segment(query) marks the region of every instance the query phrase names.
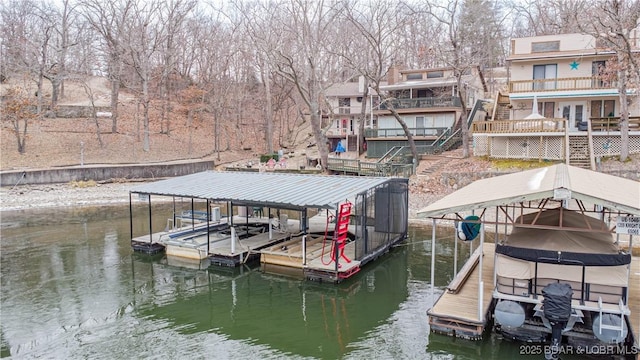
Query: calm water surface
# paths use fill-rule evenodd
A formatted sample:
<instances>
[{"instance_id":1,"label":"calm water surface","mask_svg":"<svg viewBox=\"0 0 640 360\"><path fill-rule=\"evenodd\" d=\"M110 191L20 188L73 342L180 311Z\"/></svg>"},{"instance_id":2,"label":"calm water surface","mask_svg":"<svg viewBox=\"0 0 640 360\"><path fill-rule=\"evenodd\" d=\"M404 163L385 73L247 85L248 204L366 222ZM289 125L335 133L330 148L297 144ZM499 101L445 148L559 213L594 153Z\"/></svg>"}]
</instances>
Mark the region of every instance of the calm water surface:
<instances>
[{"instance_id":1,"label":"calm water surface","mask_svg":"<svg viewBox=\"0 0 640 360\"><path fill-rule=\"evenodd\" d=\"M452 277L454 245L451 232L440 235L436 250L438 254L435 292L431 291L430 279L431 229L411 226L408 240L377 261L366 265L358 275L339 285L313 283L265 273L254 267L226 269L188 264L161 256L140 255L130 250L129 207L101 207L96 208L40 210L1 213L1 263L0 353L1 357L76 359L184 358L203 359L287 358L348 359L505 359L517 357L519 346L489 334L483 342L472 342L429 334L426 311ZM136 211L136 235L141 234L148 225L143 211ZM170 211L158 207L153 223L162 227ZM459 243L458 249L463 257L469 254L468 244Z\"/></svg>"}]
</instances>

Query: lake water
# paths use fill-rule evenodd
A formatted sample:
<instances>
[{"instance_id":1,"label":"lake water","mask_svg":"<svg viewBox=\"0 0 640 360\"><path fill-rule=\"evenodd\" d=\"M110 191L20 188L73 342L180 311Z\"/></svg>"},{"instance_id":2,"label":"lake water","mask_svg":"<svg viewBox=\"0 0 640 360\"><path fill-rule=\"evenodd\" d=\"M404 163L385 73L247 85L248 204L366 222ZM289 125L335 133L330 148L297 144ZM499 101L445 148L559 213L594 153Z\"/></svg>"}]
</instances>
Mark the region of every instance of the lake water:
<instances>
[{"instance_id":1,"label":"lake water","mask_svg":"<svg viewBox=\"0 0 640 360\"><path fill-rule=\"evenodd\" d=\"M437 243L436 287L433 293L430 282L431 229L411 225L407 241L376 261L368 264L355 277L337 285L316 283L263 273L259 267L221 268L185 264L161 255L151 256L133 253L130 246L129 209L122 206L1 212L1 263L0 353L1 357L75 359L186 358L193 359L453 359L505 359L518 357L518 346L489 333L482 342L474 342L430 334L426 312L453 275L453 230L441 235ZM469 245L459 242L460 257L469 256ZM162 224L169 210L159 209L156 224ZM144 230L143 217L134 231Z\"/></svg>"}]
</instances>

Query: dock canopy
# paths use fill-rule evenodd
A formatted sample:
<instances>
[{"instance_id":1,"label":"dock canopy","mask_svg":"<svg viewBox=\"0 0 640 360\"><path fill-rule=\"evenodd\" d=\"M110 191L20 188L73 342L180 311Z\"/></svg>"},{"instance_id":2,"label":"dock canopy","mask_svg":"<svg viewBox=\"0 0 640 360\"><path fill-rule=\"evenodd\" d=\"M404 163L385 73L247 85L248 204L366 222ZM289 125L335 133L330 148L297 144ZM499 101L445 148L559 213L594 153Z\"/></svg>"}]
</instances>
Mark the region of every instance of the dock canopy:
<instances>
[{"instance_id":1,"label":"dock canopy","mask_svg":"<svg viewBox=\"0 0 640 360\"><path fill-rule=\"evenodd\" d=\"M497 206L504 206L516 203L546 199L563 200L575 199L601 205L624 213L640 215L640 182L606 174L562 164L561 164L478 180L448 195L417 212L417 216L434 218L454 213Z\"/></svg>"},{"instance_id":2,"label":"dock canopy","mask_svg":"<svg viewBox=\"0 0 640 360\"><path fill-rule=\"evenodd\" d=\"M401 178L361 177L330 175L299 174L264 172L229 172L208 171L159 181L133 187L129 192L133 193L207 199L215 201L229 201L248 205L255 204L271 207L292 209L317 208L335 210L338 204L386 183L401 182L406 186L407 180Z\"/></svg>"}]
</instances>

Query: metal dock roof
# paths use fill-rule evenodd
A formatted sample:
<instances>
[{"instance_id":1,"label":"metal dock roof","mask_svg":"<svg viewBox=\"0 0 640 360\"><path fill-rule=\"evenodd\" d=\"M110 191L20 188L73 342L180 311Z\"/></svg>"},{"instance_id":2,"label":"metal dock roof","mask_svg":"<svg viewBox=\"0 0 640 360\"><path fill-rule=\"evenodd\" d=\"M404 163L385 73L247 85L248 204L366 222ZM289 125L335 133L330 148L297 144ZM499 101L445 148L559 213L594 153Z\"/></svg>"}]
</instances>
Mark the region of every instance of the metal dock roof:
<instances>
[{"instance_id":1,"label":"metal dock roof","mask_svg":"<svg viewBox=\"0 0 640 360\"><path fill-rule=\"evenodd\" d=\"M290 208L316 208L335 209L339 203L347 199L354 199L356 195L388 182L397 181L407 182L407 179L399 178L371 177L362 177L331 175L297 174L266 172L262 173L250 172L229 172L207 171L136 186L130 189L131 193L208 199L215 201L229 201L249 204L253 203L271 207Z\"/></svg>"},{"instance_id":2,"label":"metal dock roof","mask_svg":"<svg viewBox=\"0 0 640 360\"><path fill-rule=\"evenodd\" d=\"M425 217L436 217L461 211L466 211L548 198L571 198L587 201L591 203L598 204L630 214L640 215L640 182L628 179L563 164L558 164L550 166L478 180L450 194L418 211L418 216Z\"/></svg>"}]
</instances>

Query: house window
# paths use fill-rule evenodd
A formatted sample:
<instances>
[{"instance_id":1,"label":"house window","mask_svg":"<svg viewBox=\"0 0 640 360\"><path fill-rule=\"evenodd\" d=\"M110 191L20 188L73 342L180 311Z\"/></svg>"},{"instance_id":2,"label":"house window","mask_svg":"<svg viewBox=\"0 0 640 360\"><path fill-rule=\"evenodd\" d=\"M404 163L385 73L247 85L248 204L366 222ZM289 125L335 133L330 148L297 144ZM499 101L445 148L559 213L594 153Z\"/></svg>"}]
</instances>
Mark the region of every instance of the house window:
<instances>
[{"instance_id":1,"label":"house window","mask_svg":"<svg viewBox=\"0 0 640 360\"><path fill-rule=\"evenodd\" d=\"M606 62L604 61L593 61L592 64L593 86L593 87L600 88L605 86L605 78L604 80Z\"/></svg>"},{"instance_id":2,"label":"house window","mask_svg":"<svg viewBox=\"0 0 640 360\"><path fill-rule=\"evenodd\" d=\"M592 75L600 75L602 74L604 70L606 65L605 61L593 61L592 64Z\"/></svg>"},{"instance_id":3,"label":"house window","mask_svg":"<svg viewBox=\"0 0 640 360\"><path fill-rule=\"evenodd\" d=\"M423 76L423 74L421 73L408 73L410 74L406 74L406 79L409 80L422 80Z\"/></svg>"},{"instance_id":4,"label":"house window","mask_svg":"<svg viewBox=\"0 0 640 360\"><path fill-rule=\"evenodd\" d=\"M531 47L531 52L533 53L542 52L546 52L559 51L560 47L560 41L549 41L545 42L532 42Z\"/></svg>"},{"instance_id":5,"label":"house window","mask_svg":"<svg viewBox=\"0 0 640 360\"><path fill-rule=\"evenodd\" d=\"M555 113L554 109L555 107L555 103L553 102L539 102L538 104L538 108L541 115L542 115L546 118L553 118L555 117Z\"/></svg>"},{"instance_id":6,"label":"house window","mask_svg":"<svg viewBox=\"0 0 640 360\"><path fill-rule=\"evenodd\" d=\"M427 73L427 77L428 79L433 78L440 78L444 77L444 72L442 71L432 71Z\"/></svg>"},{"instance_id":7,"label":"house window","mask_svg":"<svg viewBox=\"0 0 640 360\"><path fill-rule=\"evenodd\" d=\"M595 100L591 102L591 110L590 114L592 118L611 117L615 116L615 100Z\"/></svg>"},{"instance_id":8,"label":"house window","mask_svg":"<svg viewBox=\"0 0 640 360\"><path fill-rule=\"evenodd\" d=\"M548 64L544 65L533 65L533 79L534 81L533 86L534 90L551 90L556 88L557 64Z\"/></svg>"},{"instance_id":9,"label":"house window","mask_svg":"<svg viewBox=\"0 0 640 360\"><path fill-rule=\"evenodd\" d=\"M418 98L422 98L433 97L433 92L429 89L417 89L416 93L416 97Z\"/></svg>"},{"instance_id":10,"label":"house window","mask_svg":"<svg viewBox=\"0 0 640 360\"><path fill-rule=\"evenodd\" d=\"M339 109L338 113L341 114L350 114L351 111L350 106L350 98L339 98L338 101Z\"/></svg>"},{"instance_id":11,"label":"house window","mask_svg":"<svg viewBox=\"0 0 640 360\"><path fill-rule=\"evenodd\" d=\"M414 135L420 136L424 136L425 135L424 131L425 123L425 117L423 116L416 116L415 121L415 128Z\"/></svg>"}]
</instances>

